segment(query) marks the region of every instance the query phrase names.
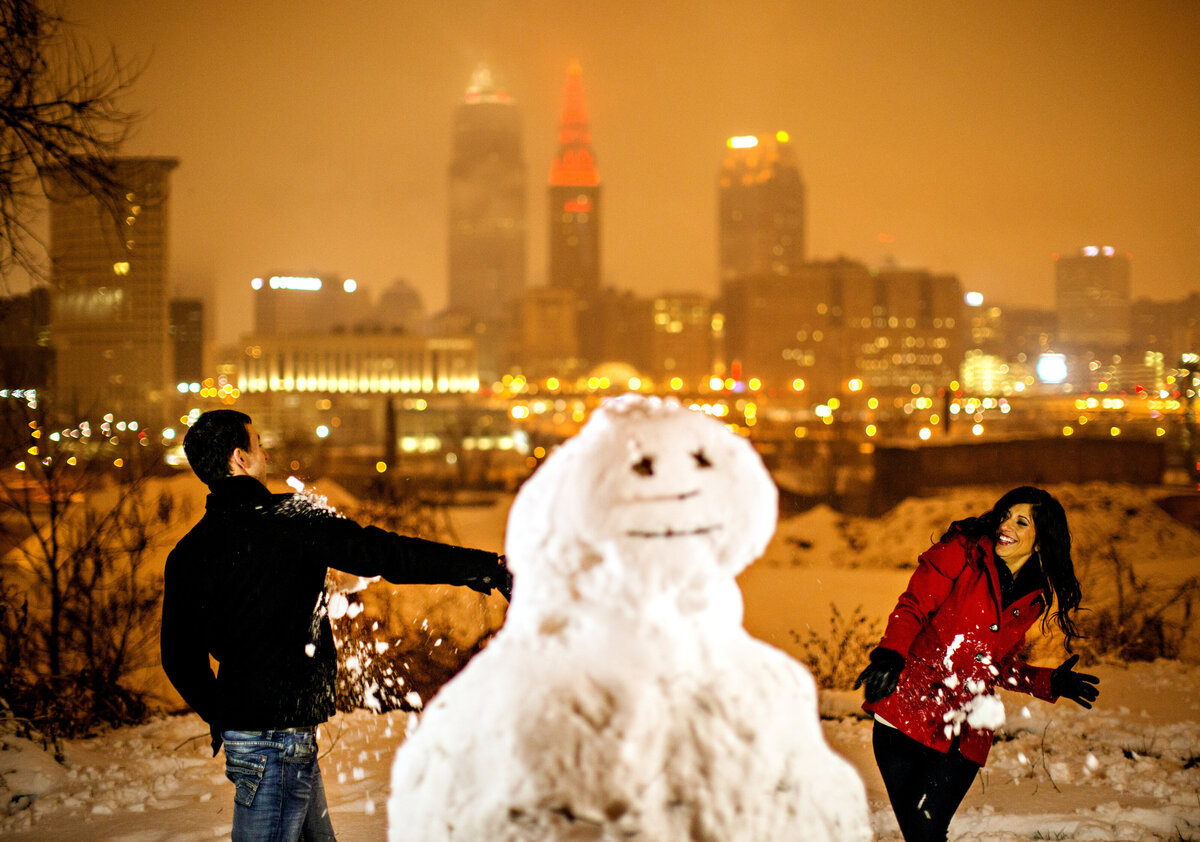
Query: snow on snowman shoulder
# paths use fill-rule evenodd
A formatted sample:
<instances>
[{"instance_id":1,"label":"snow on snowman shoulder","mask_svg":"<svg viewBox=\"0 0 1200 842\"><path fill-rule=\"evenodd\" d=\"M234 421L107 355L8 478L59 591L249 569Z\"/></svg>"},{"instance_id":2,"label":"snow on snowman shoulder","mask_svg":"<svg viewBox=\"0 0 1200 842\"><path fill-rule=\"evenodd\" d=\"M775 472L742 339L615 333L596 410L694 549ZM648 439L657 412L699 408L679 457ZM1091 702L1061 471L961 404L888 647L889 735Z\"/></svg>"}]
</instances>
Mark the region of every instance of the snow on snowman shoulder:
<instances>
[{"instance_id":1,"label":"snow on snowman shoulder","mask_svg":"<svg viewBox=\"0 0 1200 842\"><path fill-rule=\"evenodd\" d=\"M515 586L505 625L488 646L434 698L394 759L389 807L389 842L587 840L863 840L871 838L864 788L853 769L829 749L820 730L814 682L802 664L748 635L741 626L742 600L734 577L762 552L776 525L777 490L752 447L713 418L655 398L627 396L604 403L578 435L554 451L520 491L509 514L505 551Z\"/></svg>"}]
</instances>

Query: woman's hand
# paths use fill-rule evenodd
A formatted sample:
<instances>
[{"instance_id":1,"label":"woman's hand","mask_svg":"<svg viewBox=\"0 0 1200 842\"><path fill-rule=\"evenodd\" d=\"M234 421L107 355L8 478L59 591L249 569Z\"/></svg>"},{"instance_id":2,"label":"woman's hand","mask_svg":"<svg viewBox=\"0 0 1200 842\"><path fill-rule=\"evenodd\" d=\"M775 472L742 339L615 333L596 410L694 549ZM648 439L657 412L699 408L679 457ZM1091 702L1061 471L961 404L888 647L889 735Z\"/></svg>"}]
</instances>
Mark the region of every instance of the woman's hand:
<instances>
[{"instance_id":1,"label":"woman's hand","mask_svg":"<svg viewBox=\"0 0 1200 842\"><path fill-rule=\"evenodd\" d=\"M1091 708L1099 693L1098 686L1099 680L1097 676L1072 671L1080 656L1076 654L1052 671L1050 682L1051 692L1056 696L1070 699L1087 709Z\"/></svg>"},{"instance_id":2,"label":"woman's hand","mask_svg":"<svg viewBox=\"0 0 1200 842\"><path fill-rule=\"evenodd\" d=\"M853 686L853 690L863 686L866 702L875 703L895 691L899 677L905 665L905 658L899 653L883 647L876 647L870 654L870 664L860 673Z\"/></svg>"}]
</instances>

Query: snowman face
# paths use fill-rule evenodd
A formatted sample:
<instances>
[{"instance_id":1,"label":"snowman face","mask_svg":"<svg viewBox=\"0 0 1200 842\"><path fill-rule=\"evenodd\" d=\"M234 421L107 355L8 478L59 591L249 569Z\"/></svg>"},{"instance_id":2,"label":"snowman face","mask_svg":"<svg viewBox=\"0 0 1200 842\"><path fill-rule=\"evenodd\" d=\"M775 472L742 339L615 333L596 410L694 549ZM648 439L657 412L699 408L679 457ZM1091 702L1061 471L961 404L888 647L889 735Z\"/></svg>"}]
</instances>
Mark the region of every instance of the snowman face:
<instances>
[{"instance_id":1,"label":"snowman face","mask_svg":"<svg viewBox=\"0 0 1200 842\"><path fill-rule=\"evenodd\" d=\"M627 396L598 409L581 433L556 451L521 490L509 519L509 561L523 567L523 551L541 543L536 533L539 522L547 540L570 538L600 554L615 546L620 556L622 547L642 556L645 549L688 552L680 543L700 541L723 570L735 574L760 554L775 529L777 490L751 445L712 417L655 399Z\"/></svg>"}]
</instances>

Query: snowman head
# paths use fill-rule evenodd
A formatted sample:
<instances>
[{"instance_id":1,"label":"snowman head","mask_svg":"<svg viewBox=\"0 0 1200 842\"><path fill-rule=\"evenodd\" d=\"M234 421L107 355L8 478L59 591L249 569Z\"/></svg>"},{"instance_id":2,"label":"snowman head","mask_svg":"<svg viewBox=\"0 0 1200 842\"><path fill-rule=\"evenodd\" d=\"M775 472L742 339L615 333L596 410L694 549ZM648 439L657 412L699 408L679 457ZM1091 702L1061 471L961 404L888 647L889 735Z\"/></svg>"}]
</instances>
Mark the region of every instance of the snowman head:
<instances>
[{"instance_id":1,"label":"snowman head","mask_svg":"<svg viewBox=\"0 0 1200 842\"><path fill-rule=\"evenodd\" d=\"M605 403L591 418L578 435L554 451L520 491L510 512L506 541L508 563L518 579L553 571L570 574L578 568L612 558L656 559L655 564L710 565L731 578L761 554L775 529L778 492L753 447L717 420L672 401L629 395Z\"/></svg>"}]
</instances>

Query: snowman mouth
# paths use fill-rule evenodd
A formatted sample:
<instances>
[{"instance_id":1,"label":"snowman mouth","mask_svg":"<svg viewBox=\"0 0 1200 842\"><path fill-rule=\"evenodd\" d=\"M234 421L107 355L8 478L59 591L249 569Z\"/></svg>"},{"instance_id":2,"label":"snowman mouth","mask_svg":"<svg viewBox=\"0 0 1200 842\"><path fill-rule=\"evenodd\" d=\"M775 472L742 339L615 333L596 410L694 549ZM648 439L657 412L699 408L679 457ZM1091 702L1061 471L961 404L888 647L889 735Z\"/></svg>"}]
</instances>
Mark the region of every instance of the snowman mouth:
<instances>
[{"instance_id":1,"label":"snowman mouth","mask_svg":"<svg viewBox=\"0 0 1200 842\"><path fill-rule=\"evenodd\" d=\"M715 524L688 529L678 530L669 527L661 531L631 530L626 532L626 536L637 538L668 538L685 537L710 534L722 528L721 524Z\"/></svg>"},{"instance_id":2,"label":"snowman mouth","mask_svg":"<svg viewBox=\"0 0 1200 842\"><path fill-rule=\"evenodd\" d=\"M639 496L622 501L626 505L638 505L647 503L664 502L672 502L683 501L697 496L701 493L699 489L694 489L686 492Z\"/></svg>"}]
</instances>

